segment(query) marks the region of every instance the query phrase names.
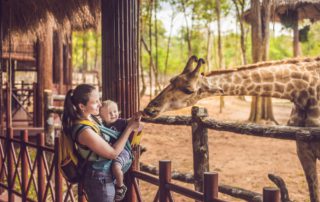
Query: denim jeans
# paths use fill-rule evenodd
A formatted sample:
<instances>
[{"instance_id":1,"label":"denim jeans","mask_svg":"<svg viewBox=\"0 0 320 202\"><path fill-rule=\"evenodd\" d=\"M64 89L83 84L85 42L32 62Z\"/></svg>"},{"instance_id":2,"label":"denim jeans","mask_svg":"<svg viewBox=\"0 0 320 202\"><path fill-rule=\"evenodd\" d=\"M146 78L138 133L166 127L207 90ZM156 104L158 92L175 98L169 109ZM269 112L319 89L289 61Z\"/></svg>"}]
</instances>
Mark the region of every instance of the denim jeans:
<instances>
[{"instance_id":1,"label":"denim jeans","mask_svg":"<svg viewBox=\"0 0 320 202\"><path fill-rule=\"evenodd\" d=\"M109 172L98 171L90 168L88 168L84 177L85 177L84 182L84 189L87 195L88 199L89 202L114 202L115 192L115 186L113 180L112 174Z\"/></svg>"}]
</instances>

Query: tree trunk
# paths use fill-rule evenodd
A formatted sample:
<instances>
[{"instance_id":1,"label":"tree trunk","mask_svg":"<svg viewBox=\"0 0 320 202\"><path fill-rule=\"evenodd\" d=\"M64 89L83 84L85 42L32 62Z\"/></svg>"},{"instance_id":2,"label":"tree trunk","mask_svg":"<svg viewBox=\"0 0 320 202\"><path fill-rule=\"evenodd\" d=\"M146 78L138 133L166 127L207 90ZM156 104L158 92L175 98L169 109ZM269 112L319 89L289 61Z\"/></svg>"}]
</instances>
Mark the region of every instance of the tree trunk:
<instances>
[{"instance_id":1,"label":"tree trunk","mask_svg":"<svg viewBox=\"0 0 320 202\"><path fill-rule=\"evenodd\" d=\"M145 77L144 76L142 63L140 62L140 69L141 81L142 85L141 90L139 94L140 94L140 98L141 97L145 95L146 87ZM142 61L142 54L140 54L139 53L140 61ZM141 53L141 46L140 44L139 51Z\"/></svg>"},{"instance_id":2,"label":"tree trunk","mask_svg":"<svg viewBox=\"0 0 320 202\"><path fill-rule=\"evenodd\" d=\"M251 0L251 10L253 14L254 17L251 25L252 43L252 53L253 63L261 61L261 43L262 39L261 32L261 15L260 4L259 0ZM252 97L251 108L250 116L249 117L249 121L256 122L260 119L261 115L261 99L258 98L260 97Z\"/></svg>"},{"instance_id":3,"label":"tree trunk","mask_svg":"<svg viewBox=\"0 0 320 202\"><path fill-rule=\"evenodd\" d=\"M173 24L174 26L173 21L175 17L175 12L173 11L171 16L170 25L170 29L168 39L166 54L165 63L164 76L167 76L168 64L168 60L170 51L171 41L173 26Z\"/></svg>"},{"instance_id":4,"label":"tree trunk","mask_svg":"<svg viewBox=\"0 0 320 202\"><path fill-rule=\"evenodd\" d=\"M142 44L141 46L142 40L142 34L140 34L144 32L144 26L143 21L141 15L141 7L139 6L139 15L138 13L139 19L139 26L138 41L139 45L138 46L139 59L138 62L140 71L141 81L142 86L140 91L139 94L140 98L145 95L146 88L146 84L144 74L144 69L142 65ZM139 0L139 5L142 5L141 4L141 0Z\"/></svg>"},{"instance_id":5,"label":"tree trunk","mask_svg":"<svg viewBox=\"0 0 320 202\"><path fill-rule=\"evenodd\" d=\"M225 69L224 66L223 56L222 51L222 47L221 30L221 23L220 14L221 16L220 0L216 0L216 8L217 22L218 40L218 52L219 68L221 69ZM222 113L222 109L224 108L224 101L223 96L220 96L220 113Z\"/></svg>"},{"instance_id":6,"label":"tree trunk","mask_svg":"<svg viewBox=\"0 0 320 202\"><path fill-rule=\"evenodd\" d=\"M152 66L153 62L152 53L152 11L153 5L152 7L153 2L154 1L150 0L149 5L149 12L148 16L149 22L149 48L150 52L149 57L149 78L150 92L149 90L150 96L150 101L152 98L152 89L153 85L152 78Z\"/></svg>"},{"instance_id":7,"label":"tree trunk","mask_svg":"<svg viewBox=\"0 0 320 202\"><path fill-rule=\"evenodd\" d=\"M252 25L252 49L253 61L256 62L263 60L264 61L268 59L269 45L269 31L270 13L270 9L271 5L270 0L263 0L262 5L262 9L260 9L260 3L256 0L251 0L252 9L256 13L255 17L256 21ZM263 120L272 121L277 123L274 117L272 107L272 98L256 97L252 99L251 110L250 114L249 121L256 122Z\"/></svg>"},{"instance_id":8,"label":"tree trunk","mask_svg":"<svg viewBox=\"0 0 320 202\"><path fill-rule=\"evenodd\" d=\"M208 72L211 71L212 67L211 69L211 53L212 55L211 51L212 47L211 46L211 36L212 34L210 28L210 23L207 23L207 27L206 25L207 29L207 56L206 54L207 63L206 67L207 67L204 71L204 72Z\"/></svg>"},{"instance_id":9,"label":"tree trunk","mask_svg":"<svg viewBox=\"0 0 320 202\"><path fill-rule=\"evenodd\" d=\"M245 41L246 35L245 37L244 22L242 16L243 16L245 7L245 0L243 1L232 0L236 8L236 12L237 18L239 22L240 30L240 40L241 52L242 64L247 64L246 51L246 46ZM240 5L240 9L239 7Z\"/></svg>"},{"instance_id":10,"label":"tree trunk","mask_svg":"<svg viewBox=\"0 0 320 202\"><path fill-rule=\"evenodd\" d=\"M187 37L188 51L188 58L191 57L192 53L191 38L191 30L190 30L187 18L186 10L185 6L185 2L186 4L185 0L182 0L181 3L182 3L182 7L184 15L186 26Z\"/></svg>"},{"instance_id":11,"label":"tree trunk","mask_svg":"<svg viewBox=\"0 0 320 202\"><path fill-rule=\"evenodd\" d=\"M96 31L94 35L95 37L95 44L94 59L94 69L97 70L98 68L97 63L98 65L98 54L99 56L98 49L99 46L98 41L98 37L99 39L98 35L99 36L97 32Z\"/></svg>"},{"instance_id":12,"label":"tree trunk","mask_svg":"<svg viewBox=\"0 0 320 202\"><path fill-rule=\"evenodd\" d=\"M300 48L299 37L298 20L298 13L297 11L293 14L292 18L294 22L293 27L293 53L294 57L296 57L301 56L301 52Z\"/></svg>"},{"instance_id":13,"label":"tree trunk","mask_svg":"<svg viewBox=\"0 0 320 202\"><path fill-rule=\"evenodd\" d=\"M154 17L155 31L154 36L155 34L155 43L156 55L155 69L154 74L155 72L155 94L158 94L159 91L161 91L161 87L159 81L159 69L158 46L158 26L157 13L157 9L158 5L157 4L157 0L155 0L154 5Z\"/></svg>"},{"instance_id":14,"label":"tree trunk","mask_svg":"<svg viewBox=\"0 0 320 202\"><path fill-rule=\"evenodd\" d=\"M82 50L83 56L82 54L83 58L83 66L82 71L83 79L83 83L86 83L86 72L88 69L88 50L87 45L88 47L87 42L87 35L86 33L82 33L83 35L83 42L82 46L83 44Z\"/></svg>"}]
</instances>

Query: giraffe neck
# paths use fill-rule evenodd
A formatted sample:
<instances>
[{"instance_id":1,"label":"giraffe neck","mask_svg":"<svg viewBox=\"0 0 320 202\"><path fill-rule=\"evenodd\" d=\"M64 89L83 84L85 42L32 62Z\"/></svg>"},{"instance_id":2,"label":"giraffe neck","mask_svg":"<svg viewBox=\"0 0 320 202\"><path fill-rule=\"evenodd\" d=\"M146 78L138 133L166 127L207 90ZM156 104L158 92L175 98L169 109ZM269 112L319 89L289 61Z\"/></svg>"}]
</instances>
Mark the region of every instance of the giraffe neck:
<instances>
[{"instance_id":1,"label":"giraffe neck","mask_svg":"<svg viewBox=\"0 0 320 202\"><path fill-rule=\"evenodd\" d=\"M316 86L317 86L319 78L318 73L314 68L307 68L304 66L299 66L291 64L283 64L274 66L249 69L242 69L238 71L233 71L220 74L214 74L209 76L203 77L203 82L210 86L217 86L223 89L225 95L238 95L261 96L266 96L297 101L303 97L309 97L317 92ZM320 67L320 63L316 66ZM314 76L316 72L318 76Z\"/></svg>"}]
</instances>

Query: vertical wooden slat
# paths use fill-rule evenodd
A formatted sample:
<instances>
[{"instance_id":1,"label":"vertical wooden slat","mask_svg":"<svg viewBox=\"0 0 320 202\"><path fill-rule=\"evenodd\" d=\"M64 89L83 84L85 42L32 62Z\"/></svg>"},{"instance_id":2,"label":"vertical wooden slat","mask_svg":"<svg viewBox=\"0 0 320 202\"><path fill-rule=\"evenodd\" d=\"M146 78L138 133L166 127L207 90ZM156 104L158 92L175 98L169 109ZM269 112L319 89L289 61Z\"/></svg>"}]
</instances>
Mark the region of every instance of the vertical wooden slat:
<instances>
[{"instance_id":1,"label":"vertical wooden slat","mask_svg":"<svg viewBox=\"0 0 320 202\"><path fill-rule=\"evenodd\" d=\"M159 162L159 201L162 202L169 202L169 191L166 187L166 184L171 181L171 161L167 160L162 160L160 161Z\"/></svg>"},{"instance_id":2,"label":"vertical wooden slat","mask_svg":"<svg viewBox=\"0 0 320 202\"><path fill-rule=\"evenodd\" d=\"M45 144L45 140L44 135L45 134L41 133L37 135L37 147L38 145L37 152L37 162L38 180L38 191L37 195L38 199L39 202L45 201L44 197L45 187L45 175L44 158L43 160L44 153L42 148Z\"/></svg>"},{"instance_id":3,"label":"vertical wooden slat","mask_svg":"<svg viewBox=\"0 0 320 202\"><path fill-rule=\"evenodd\" d=\"M214 198L218 198L218 173L214 172L205 172L204 175L203 187L204 199L203 201L205 202L209 202L214 201Z\"/></svg>"},{"instance_id":4,"label":"vertical wooden slat","mask_svg":"<svg viewBox=\"0 0 320 202\"><path fill-rule=\"evenodd\" d=\"M56 137L55 140L54 148L55 156L55 162L54 160L55 168L55 196L56 202L62 202L62 197L63 199L62 192L62 176L59 169L59 164L61 161L61 156L59 148L60 142L60 141L59 137Z\"/></svg>"},{"instance_id":5,"label":"vertical wooden slat","mask_svg":"<svg viewBox=\"0 0 320 202\"><path fill-rule=\"evenodd\" d=\"M118 56L118 62L120 70L120 81L119 79L120 85L120 89L117 93L119 94L119 98L120 98L118 101L122 110L121 110L123 114L122 115L125 119L127 116L127 112L125 104L126 104L124 99L123 99L125 96L125 89L126 91L125 84L125 70L126 68L124 59L126 56L125 57L124 46L124 31L125 33L124 26L124 1L126 0L120 0L122 1L117 1L118 3L118 10L119 20L118 24L119 26L118 35L116 36L120 37L118 39L119 49L117 50Z\"/></svg>"},{"instance_id":6,"label":"vertical wooden slat","mask_svg":"<svg viewBox=\"0 0 320 202\"><path fill-rule=\"evenodd\" d=\"M22 201L26 201L27 197L27 193L28 177L28 168L27 151L27 147L25 143L28 142L28 131L26 130L22 131L21 132L21 137L20 135L21 143L20 147L21 149L20 153L21 155L21 175L22 183L21 181L22 187L21 186L22 197Z\"/></svg>"},{"instance_id":7,"label":"vertical wooden slat","mask_svg":"<svg viewBox=\"0 0 320 202\"><path fill-rule=\"evenodd\" d=\"M37 123L38 121L37 120L39 119L38 114L39 113L38 110L39 112L38 107L39 107L38 102L39 102L38 97L38 87L37 83L33 83L33 125L35 128L38 124Z\"/></svg>"},{"instance_id":8,"label":"vertical wooden slat","mask_svg":"<svg viewBox=\"0 0 320 202\"><path fill-rule=\"evenodd\" d=\"M3 42L3 14L2 10L3 6L3 0L0 0L0 135L3 135L4 129L4 110L3 105L4 107L4 102L3 97L4 99L3 92L3 70L4 67L3 62L4 62L2 58ZM0 170L2 170L4 165L5 165L5 162L1 161L0 162ZM3 173L4 172L0 173L0 182L1 180L1 183L4 178ZM0 194L5 190L2 188L0 188ZM4 142L1 140L0 144L2 144Z\"/></svg>"}]
</instances>

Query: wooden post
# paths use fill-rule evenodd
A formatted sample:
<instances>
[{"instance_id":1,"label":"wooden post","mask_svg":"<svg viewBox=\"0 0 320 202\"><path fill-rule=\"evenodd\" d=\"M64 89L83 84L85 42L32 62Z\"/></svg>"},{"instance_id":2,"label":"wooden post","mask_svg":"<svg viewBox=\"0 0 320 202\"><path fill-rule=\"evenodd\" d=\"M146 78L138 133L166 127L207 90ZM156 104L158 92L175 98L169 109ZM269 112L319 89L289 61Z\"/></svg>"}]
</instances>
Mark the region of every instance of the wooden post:
<instances>
[{"instance_id":1,"label":"wooden post","mask_svg":"<svg viewBox=\"0 0 320 202\"><path fill-rule=\"evenodd\" d=\"M192 107L192 138L193 156L194 178L194 182L195 190L198 191L202 192L203 190L203 173L209 171L209 160L208 137L208 129L202 126L200 122L201 119L206 117L208 116L207 109L205 108L201 108L197 106L193 106L195 107Z\"/></svg>"},{"instance_id":2,"label":"wooden post","mask_svg":"<svg viewBox=\"0 0 320 202\"><path fill-rule=\"evenodd\" d=\"M26 201L27 199L27 194L28 176L28 164L27 149L26 142L28 142L28 131L26 130L22 131L20 136L21 142L20 146L21 150L20 152L21 156L21 177L22 181L21 183L22 201Z\"/></svg>"},{"instance_id":3,"label":"wooden post","mask_svg":"<svg viewBox=\"0 0 320 202\"><path fill-rule=\"evenodd\" d=\"M63 86L63 83L64 74L63 69L63 39L62 30L58 29L53 31L53 83L54 83L58 85L58 90L59 94L65 93L63 91L64 84Z\"/></svg>"},{"instance_id":4,"label":"wooden post","mask_svg":"<svg viewBox=\"0 0 320 202\"><path fill-rule=\"evenodd\" d=\"M218 198L218 173L214 172L205 172L204 174L203 189L204 197L203 201L206 202L210 202L214 200L216 198Z\"/></svg>"},{"instance_id":5,"label":"wooden post","mask_svg":"<svg viewBox=\"0 0 320 202\"><path fill-rule=\"evenodd\" d=\"M278 188L269 187L265 187L264 189L263 187L263 202L280 202L280 192Z\"/></svg>"},{"instance_id":6,"label":"wooden post","mask_svg":"<svg viewBox=\"0 0 320 202\"><path fill-rule=\"evenodd\" d=\"M126 183L128 188L128 192L126 195L126 199L125 197L124 201L131 202L136 202L138 197L139 200L137 201L141 201L141 198L140 193L137 193L135 190L135 184L134 184L136 179L132 176L132 171L139 171L140 169L139 161L140 155L140 146L136 146L132 151L134 156L134 159L131 167L127 173L126 179Z\"/></svg>"},{"instance_id":7,"label":"wooden post","mask_svg":"<svg viewBox=\"0 0 320 202\"><path fill-rule=\"evenodd\" d=\"M55 140L54 149L55 161L53 162L55 166L55 201L57 202L61 202L63 201L62 192L62 176L60 172L59 165L60 160L61 162L61 156L59 148L60 142L60 141L59 137L56 137Z\"/></svg>"},{"instance_id":8,"label":"wooden post","mask_svg":"<svg viewBox=\"0 0 320 202\"><path fill-rule=\"evenodd\" d=\"M38 191L37 195L38 199L39 202L46 201L44 198L45 186L45 171L43 155L44 155L43 148L45 144L44 134L42 133L41 133L37 135L37 147L38 145L37 152L37 161L38 179Z\"/></svg>"},{"instance_id":9,"label":"wooden post","mask_svg":"<svg viewBox=\"0 0 320 202\"><path fill-rule=\"evenodd\" d=\"M36 126L41 127L45 126L44 125L44 103L43 105L44 99L44 89L52 89L53 87L52 76L52 55L53 28L53 21L48 18L49 20L45 23L45 32L42 33L39 37L37 43L37 98L36 117L37 119Z\"/></svg>"},{"instance_id":10,"label":"wooden post","mask_svg":"<svg viewBox=\"0 0 320 202\"><path fill-rule=\"evenodd\" d=\"M162 160L160 161L159 162L159 198L159 202L169 202L169 190L165 187L167 183L171 181L171 161L167 160Z\"/></svg>"},{"instance_id":11,"label":"wooden post","mask_svg":"<svg viewBox=\"0 0 320 202\"><path fill-rule=\"evenodd\" d=\"M52 91L47 89L44 92L44 103L45 125L44 123L45 129L45 141L46 145L53 146L54 144L55 133L54 128L54 114L48 112L50 107L53 106Z\"/></svg>"}]
</instances>

